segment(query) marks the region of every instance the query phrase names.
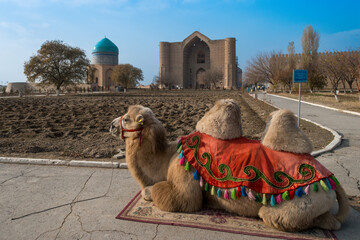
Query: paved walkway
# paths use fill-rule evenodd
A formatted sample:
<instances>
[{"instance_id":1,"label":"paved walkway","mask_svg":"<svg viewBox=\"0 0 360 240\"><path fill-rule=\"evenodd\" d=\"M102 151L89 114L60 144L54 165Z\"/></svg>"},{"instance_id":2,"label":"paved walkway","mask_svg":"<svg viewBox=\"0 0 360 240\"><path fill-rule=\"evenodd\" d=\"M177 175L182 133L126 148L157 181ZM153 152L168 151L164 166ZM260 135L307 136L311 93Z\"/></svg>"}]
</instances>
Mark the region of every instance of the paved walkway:
<instances>
[{"instance_id":1,"label":"paved walkway","mask_svg":"<svg viewBox=\"0 0 360 240\"><path fill-rule=\"evenodd\" d=\"M125 206L140 189L131 176L128 170L120 169L86 168L59 166L49 166L10 164L0 164L0 240L14 239L18 240L51 239L118 239L124 240L135 239L158 240L169 239L173 240L242 239L257 240L266 238L184 227L162 225L118 220L114 218ZM360 236L360 214L351 208L351 215L343 225L341 231L337 231L336 235L341 239L350 240Z\"/></svg>"},{"instance_id":2,"label":"paved walkway","mask_svg":"<svg viewBox=\"0 0 360 240\"><path fill-rule=\"evenodd\" d=\"M323 154L316 158L330 170L334 173L342 184L348 195L360 197L360 117L355 115L327 109L320 107L302 103L300 117L308 119L337 131L339 134L343 135L343 142L332 152ZM258 98L270 103L276 107L288 109L297 114L298 110L298 102L274 95L264 94L258 94Z\"/></svg>"},{"instance_id":3,"label":"paved walkway","mask_svg":"<svg viewBox=\"0 0 360 240\"><path fill-rule=\"evenodd\" d=\"M140 189L128 170L121 169L85 168L62 166L48 166L0 163L0 240L15 239L153 239L197 239L268 239L265 238L183 227L171 226L116 220L115 217ZM360 166L358 162L360 154L360 130L359 125L360 117L303 105L302 116L336 130L344 135L344 142L332 153L327 153L317 158L333 172L334 172L346 190L348 194L359 196L359 182ZM336 232L337 238L346 240L355 239L360 235L360 214L352 209L349 217L344 223L341 230ZM258 96L268 99L272 104L287 108L297 113L297 106L295 102L267 96Z\"/></svg>"}]
</instances>

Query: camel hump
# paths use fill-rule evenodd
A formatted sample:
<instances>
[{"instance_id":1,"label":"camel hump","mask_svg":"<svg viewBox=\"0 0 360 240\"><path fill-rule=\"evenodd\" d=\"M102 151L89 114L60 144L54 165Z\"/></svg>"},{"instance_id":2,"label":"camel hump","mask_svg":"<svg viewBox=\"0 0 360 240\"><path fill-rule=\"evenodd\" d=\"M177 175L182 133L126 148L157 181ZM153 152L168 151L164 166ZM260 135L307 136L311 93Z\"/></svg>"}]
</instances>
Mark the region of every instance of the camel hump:
<instances>
[{"instance_id":1,"label":"camel hump","mask_svg":"<svg viewBox=\"0 0 360 240\"><path fill-rule=\"evenodd\" d=\"M281 109L270 114L271 120L268 122L261 141L263 145L271 149L278 151L283 151L297 153L310 153L314 150L311 142L309 139L301 130L297 125L297 120L293 112L289 110Z\"/></svg>"}]
</instances>

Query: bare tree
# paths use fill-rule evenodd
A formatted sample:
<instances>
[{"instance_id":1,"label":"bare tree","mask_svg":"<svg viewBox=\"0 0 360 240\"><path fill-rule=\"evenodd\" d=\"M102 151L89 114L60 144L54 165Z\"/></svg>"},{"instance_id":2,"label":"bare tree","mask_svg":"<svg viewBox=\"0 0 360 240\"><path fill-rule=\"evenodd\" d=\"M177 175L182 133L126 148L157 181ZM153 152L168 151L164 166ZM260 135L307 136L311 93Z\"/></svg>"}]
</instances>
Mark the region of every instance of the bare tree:
<instances>
[{"instance_id":1,"label":"bare tree","mask_svg":"<svg viewBox=\"0 0 360 240\"><path fill-rule=\"evenodd\" d=\"M337 90L338 92L338 87L341 82L343 73L341 68L342 68L338 61L340 61L339 54L331 53L326 52L320 59L319 64L319 66L323 74L329 81L332 87L335 99L338 101Z\"/></svg>"},{"instance_id":2,"label":"bare tree","mask_svg":"<svg viewBox=\"0 0 360 240\"><path fill-rule=\"evenodd\" d=\"M211 69L207 71L206 70L205 77L205 81L210 87L210 89L216 89L220 84L220 83L223 79L223 72L221 70L217 69Z\"/></svg>"},{"instance_id":3,"label":"bare tree","mask_svg":"<svg viewBox=\"0 0 360 240\"><path fill-rule=\"evenodd\" d=\"M271 54L270 63L270 71L272 72L273 80L273 84L276 85L280 85L282 89L283 86L288 86L289 82L290 80L291 82L291 75L289 75L287 65L287 58L280 52L274 53L276 52L272 52Z\"/></svg>"},{"instance_id":4,"label":"bare tree","mask_svg":"<svg viewBox=\"0 0 360 240\"><path fill-rule=\"evenodd\" d=\"M152 84L157 85L161 84L160 83L160 79L158 75L156 75L153 77Z\"/></svg>"},{"instance_id":5,"label":"bare tree","mask_svg":"<svg viewBox=\"0 0 360 240\"><path fill-rule=\"evenodd\" d=\"M360 76L360 55L358 51L349 51L347 52L341 52L340 55L341 61L344 65L344 76L343 74L344 79L348 84L351 92L353 92L353 85L354 81L358 88L358 83L357 78L359 78Z\"/></svg>"},{"instance_id":6,"label":"bare tree","mask_svg":"<svg viewBox=\"0 0 360 240\"><path fill-rule=\"evenodd\" d=\"M258 53L256 57L251 59L247 64L246 70L246 74L247 81L258 82L267 82L271 84L273 84L274 73L271 68L270 60L272 55L271 53Z\"/></svg>"},{"instance_id":7,"label":"bare tree","mask_svg":"<svg viewBox=\"0 0 360 240\"><path fill-rule=\"evenodd\" d=\"M320 37L316 30L314 30L310 24L303 31L302 40L301 38L303 52L302 57L302 62L303 68L308 70L308 84L312 92L316 88L323 88L326 84L317 69L319 41Z\"/></svg>"},{"instance_id":8,"label":"bare tree","mask_svg":"<svg viewBox=\"0 0 360 240\"><path fill-rule=\"evenodd\" d=\"M292 82L293 84L292 73L295 68L296 70L296 65L295 50L294 41L290 42L287 48L288 52L287 61L287 66L288 68L285 74L285 84L286 82L289 89L290 95L292 91Z\"/></svg>"}]
</instances>

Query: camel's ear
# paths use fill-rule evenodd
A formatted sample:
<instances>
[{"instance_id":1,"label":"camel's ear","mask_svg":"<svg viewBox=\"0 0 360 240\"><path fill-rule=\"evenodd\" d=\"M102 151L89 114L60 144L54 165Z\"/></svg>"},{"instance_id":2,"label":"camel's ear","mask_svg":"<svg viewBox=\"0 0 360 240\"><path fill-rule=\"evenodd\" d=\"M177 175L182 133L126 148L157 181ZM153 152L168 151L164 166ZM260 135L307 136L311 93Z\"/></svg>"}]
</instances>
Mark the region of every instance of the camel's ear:
<instances>
[{"instance_id":1,"label":"camel's ear","mask_svg":"<svg viewBox=\"0 0 360 240\"><path fill-rule=\"evenodd\" d=\"M144 119L143 115L137 115L136 118L136 122L140 124L141 125L145 124L144 123Z\"/></svg>"}]
</instances>

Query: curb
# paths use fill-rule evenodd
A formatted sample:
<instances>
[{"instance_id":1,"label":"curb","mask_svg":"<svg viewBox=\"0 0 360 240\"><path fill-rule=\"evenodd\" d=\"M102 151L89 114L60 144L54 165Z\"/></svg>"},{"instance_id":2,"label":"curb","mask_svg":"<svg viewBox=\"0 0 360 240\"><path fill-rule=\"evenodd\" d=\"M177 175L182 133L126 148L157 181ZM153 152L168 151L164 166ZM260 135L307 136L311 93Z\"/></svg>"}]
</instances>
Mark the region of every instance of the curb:
<instances>
[{"instance_id":1,"label":"curb","mask_svg":"<svg viewBox=\"0 0 360 240\"><path fill-rule=\"evenodd\" d=\"M305 118L301 118L301 119L314 124L332 133L334 137L334 138L325 148L315 151L311 152L311 155L314 157L318 156L324 153L331 151L341 144L342 138L342 137L339 133L334 130L315 122L311 120ZM267 104L272 106L277 109L281 109L280 108L272 104L267 102L264 100L257 98L258 100L262 101ZM255 95L250 94L250 96L252 96L255 100ZM269 95L278 97L277 95L269 94ZM284 98L292 100L295 100L293 99L292 99L284 97ZM319 105L317 106L321 106L323 105Z\"/></svg>"},{"instance_id":2,"label":"curb","mask_svg":"<svg viewBox=\"0 0 360 240\"><path fill-rule=\"evenodd\" d=\"M69 166L78 167L92 167L109 168L113 168L126 169L128 168L126 163L110 162L89 161L73 160L67 161L69 160L47 159L41 159L27 158L5 157L0 157L0 163L26 164L45 165Z\"/></svg>"},{"instance_id":3,"label":"curb","mask_svg":"<svg viewBox=\"0 0 360 240\"><path fill-rule=\"evenodd\" d=\"M303 103L315 106L324 108L335 111L346 113L358 116L360 116L360 113L351 111L345 110L334 108L319 104L307 102L305 101L301 101L301 103ZM294 99L286 97L273 94L265 93L263 94L267 94L271 96L282 98L298 102L298 100L296 99Z\"/></svg>"}]
</instances>

